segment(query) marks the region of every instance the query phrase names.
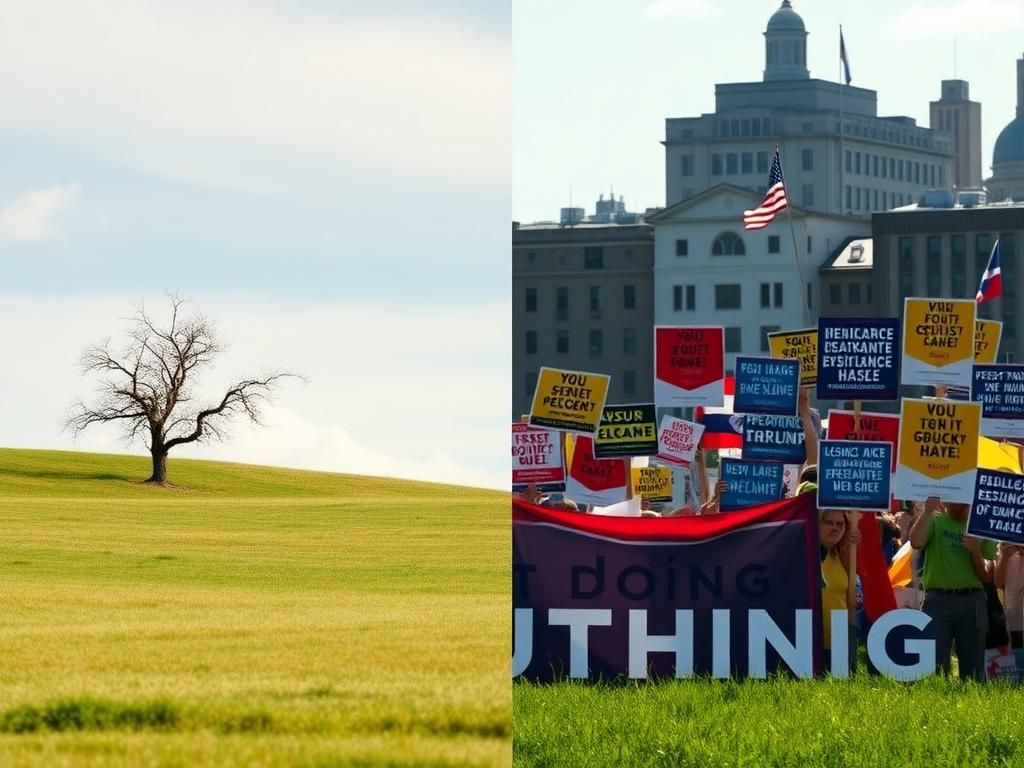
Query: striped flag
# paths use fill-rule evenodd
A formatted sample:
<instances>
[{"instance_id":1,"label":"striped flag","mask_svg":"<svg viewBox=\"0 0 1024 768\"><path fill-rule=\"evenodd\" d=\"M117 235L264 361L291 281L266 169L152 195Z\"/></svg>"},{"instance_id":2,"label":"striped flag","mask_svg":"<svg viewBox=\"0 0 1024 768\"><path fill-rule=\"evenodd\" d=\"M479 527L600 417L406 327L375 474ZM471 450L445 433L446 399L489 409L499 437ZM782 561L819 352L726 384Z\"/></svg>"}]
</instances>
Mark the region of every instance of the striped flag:
<instances>
[{"instance_id":1,"label":"striped flag","mask_svg":"<svg viewBox=\"0 0 1024 768\"><path fill-rule=\"evenodd\" d=\"M744 230L754 230L766 227L774 218L776 214L787 207L786 193L778 147L776 148L770 172L767 192L759 207L753 210L744 211Z\"/></svg>"},{"instance_id":2,"label":"striped flag","mask_svg":"<svg viewBox=\"0 0 1024 768\"><path fill-rule=\"evenodd\" d=\"M851 81L851 77L848 59L841 27L840 28L840 59L843 66L846 85L849 85Z\"/></svg>"},{"instance_id":3,"label":"striped flag","mask_svg":"<svg viewBox=\"0 0 1024 768\"><path fill-rule=\"evenodd\" d=\"M976 297L976 303L980 304L998 297L1002 295L1001 283L1000 247L998 237L993 246L988 263L982 277Z\"/></svg>"},{"instance_id":4,"label":"striped flag","mask_svg":"<svg viewBox=\"0 0 1024 768\"><path fill-rule=\"evenodd\" d=\"M696 407L695 412L695 421L703 425L705 429L701 441L701 447L709 450L738 449L742 447L743 416L733 414L733 403L735 382L732 376L724 378L724 407Z\"/></svg>"}]
</instances>

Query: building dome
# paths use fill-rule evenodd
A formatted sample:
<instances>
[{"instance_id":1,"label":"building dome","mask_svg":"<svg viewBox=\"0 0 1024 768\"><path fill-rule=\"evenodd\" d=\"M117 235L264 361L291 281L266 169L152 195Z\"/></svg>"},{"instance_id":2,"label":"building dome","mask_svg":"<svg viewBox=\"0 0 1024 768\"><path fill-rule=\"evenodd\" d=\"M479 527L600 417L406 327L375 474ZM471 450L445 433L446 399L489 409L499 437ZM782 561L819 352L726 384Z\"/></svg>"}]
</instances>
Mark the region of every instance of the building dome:
<instances>
[{"instance_id":1,"label":"building dome","mask_svg":"<svg viewBox=\"0 0 1024 768\"><path fill-rule=\"evenodd\" d=\"M785 31L791 31L806 32L802 18L792 9L790 0L783 0L781 7L769 18L766 32Z\"/></svg>"},{"instance_id":2,"label":"building dome","mask_svg":"<svg viewBox=\"0 0 1024 768\"><path fill-rule=\"evenodd\" d=\"M1000 164L1024 162L1024 116L1018 116L1003 129L996 140L993 153L993 166Z\"/></svg>"}]
</instances>

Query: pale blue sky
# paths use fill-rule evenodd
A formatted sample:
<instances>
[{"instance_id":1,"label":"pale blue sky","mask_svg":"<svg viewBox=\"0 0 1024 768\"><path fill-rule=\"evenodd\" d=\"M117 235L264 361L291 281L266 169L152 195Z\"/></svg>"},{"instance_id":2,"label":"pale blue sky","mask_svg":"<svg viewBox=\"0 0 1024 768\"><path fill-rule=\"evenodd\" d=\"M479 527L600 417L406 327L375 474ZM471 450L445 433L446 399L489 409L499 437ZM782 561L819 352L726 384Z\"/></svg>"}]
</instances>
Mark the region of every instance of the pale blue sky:
<instances>
[{"instance_id":1,"label":"pale blue sky","mask_svg":"<svg viewBox=\"0 0 1024 768\"><path fill-rule=\"evenodd\" d=\"M514 158L514 217L524 222L557 218L559 208L568 204L571 186L573 203L593 213L593 202L612 185L631 211L664 204L664 119L713 112L715 83L760 81L764 66L764 27L780 0L622 0L618 2L515 0L513 24ZM907 115L928 126L928 102L939 97L940 80L954 78L954 40L957 78L969 80L971 97L982 104L982 173L989 176L993 143L1000 129L1014 117L1016 102L1016 60L1024 51L1024 4L1018 0L913 0L897 3L881 0L828 3L792 0L808 31L808 64L812 77L837 81L839 24L843 28L854 85L877 90L879 115Z\"/></svg>"}]
</instances>

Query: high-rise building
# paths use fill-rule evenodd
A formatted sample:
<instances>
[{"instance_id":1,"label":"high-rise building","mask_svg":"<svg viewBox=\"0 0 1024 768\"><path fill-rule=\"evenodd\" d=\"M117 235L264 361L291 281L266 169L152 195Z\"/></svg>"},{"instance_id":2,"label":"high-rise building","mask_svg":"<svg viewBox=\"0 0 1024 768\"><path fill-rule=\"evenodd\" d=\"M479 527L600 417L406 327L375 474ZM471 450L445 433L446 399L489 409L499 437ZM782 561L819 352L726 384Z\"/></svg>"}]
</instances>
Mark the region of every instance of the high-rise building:
<instances>
[{"instance_id":1,"label":"high-rise building","mask_svg":"<svg viewBox=\"0 0 1024 768\"><path fill-rule=\"evenodd\" d=\"M1017 60L1017 102L1015 118L1001 130L994 147L992 167L993 175L986 182L990 200L996 202L1009 199L1016 201L1024 201L1024 57Z\"/></svg>"},{"instance_id":2,"label":"high-rise building","mask_svg":"<svg viewBox=\"0 0 1024 768\"><path fill-rule=\"evenodd\" d=\"M968 82L961 80L942 80L941 85L941 96L939 100L930 102L930 127L951 134L953 151L952 184L956 188L979 187L982 182L981 143L981 104L970 100Z\"/></svg>"}]
</instances>

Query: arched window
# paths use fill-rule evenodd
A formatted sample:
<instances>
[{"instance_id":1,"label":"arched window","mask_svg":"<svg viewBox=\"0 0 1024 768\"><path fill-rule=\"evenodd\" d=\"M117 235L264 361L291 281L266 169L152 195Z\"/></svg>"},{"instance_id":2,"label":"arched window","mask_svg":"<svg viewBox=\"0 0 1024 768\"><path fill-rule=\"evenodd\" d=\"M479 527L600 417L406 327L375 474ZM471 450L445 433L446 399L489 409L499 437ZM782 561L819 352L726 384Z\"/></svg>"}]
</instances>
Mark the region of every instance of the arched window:
<instances>
[{"instance_id":1,"label":"arched window","mask_svg":"<svg viewBox=\"0 0 1024 768\"><path fill-rule=\"evenodd\" d=\"M724 232L717 237L713 242L712 249L712 255L716 256L731 255L745 255L745 246L743 240L736 234L732 232Z\"/></svg>"}]
</instances>

